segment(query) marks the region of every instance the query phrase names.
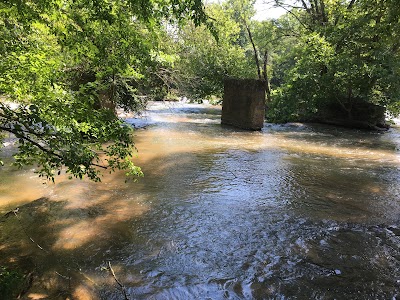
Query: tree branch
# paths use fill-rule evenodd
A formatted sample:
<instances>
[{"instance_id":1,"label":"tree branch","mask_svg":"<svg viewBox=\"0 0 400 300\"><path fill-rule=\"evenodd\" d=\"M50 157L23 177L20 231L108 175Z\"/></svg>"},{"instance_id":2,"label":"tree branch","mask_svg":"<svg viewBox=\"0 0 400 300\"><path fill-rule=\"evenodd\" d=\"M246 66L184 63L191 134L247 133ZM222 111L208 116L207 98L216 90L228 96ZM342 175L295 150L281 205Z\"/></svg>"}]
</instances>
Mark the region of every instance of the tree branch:
<instances>
[{"instance_id":1,"label":"tree branch","mask_svg":"<svg viewBox=\"0 0 400 300\"><path fill-rule=\"evenodd\" d=\"M306 4L304 0L301 0L303 7L307 12L308 13L311 15L311 13L310 9Z\"/></svg>"},{"instance_id":2,"label":"tree branch","mask_svg":"<svg viewBox=\"0 0 400 300\"><path fill-rule=\"evenodd\" d=\"M244 22L246 29L248 33L249 38L253 48L255 61L257 68L258 77L261 81L262 78L261 73L260 64L258 56L258 52L253 39L251 31L246 21L244 19Z\"/></svg>"},{"instance_id":3,"label":"tree branch","mask_svg":"<svg viewBox=\"0 0 400 300\"><path fill-rule=\"evenodd\" d=\"M326 24L328 21L328 19L326 13L325 5L324 0L320 0L321 16L322 20L322 24Z\"/></svg>"},{"instance_id":4,"label":"tree branch","mask_svg":"<svg viewBox=\"0 0 400 300\"><path fill-rule=\"evenodd\" d=\"M290 10L283 6L278 6L280 7L284 9L284 10L290 14L295 17L295 18L306 30L311 31L312 31L309 27L302 22L299 17Z\"/></svg>"},{"instance_id":5,"label":"tree branch","mask_svg":"<svg viewBox=\"0 0 400 300\"><path fill-rule=\"evenodd\" d=\"M61 155L51 150L44 147L44 146L30 138L30 137L23 134L17 130L8 127L0 126L0 130L1 130L14 134L17 138L21 138L25 140L38 148L42 151L50 155L58 158L62 161L65 161L65 158ZM89 165L105 169L109 169L108 168L107 166L103 166L95 163L92 163Z\"/></svg>"},{"instance_id":6,"label":"tree branch","mask_svg":"<svg viewBox=\"0 0 400 300\"><path fill-rule=\"evenodd\" d=\"M111 265L111 264L110 260L108 263L108 267L110 271L111 274L116 282L120 287L123 293L124 297L125 300L129 300L128 295L127 295L125 286L118 280L113 269Z\"/></svg>"},{"instance_id":7,"label":"tree branch","mask_svg":"<svg viewBox=\"0 0 400 300\"><path fill-rule=\"evenodd\" d=\"M347 7L347 10L350 10L353 6L355 4L356 0L351 0L351 1Z\"/></svg>"}]
</instances>

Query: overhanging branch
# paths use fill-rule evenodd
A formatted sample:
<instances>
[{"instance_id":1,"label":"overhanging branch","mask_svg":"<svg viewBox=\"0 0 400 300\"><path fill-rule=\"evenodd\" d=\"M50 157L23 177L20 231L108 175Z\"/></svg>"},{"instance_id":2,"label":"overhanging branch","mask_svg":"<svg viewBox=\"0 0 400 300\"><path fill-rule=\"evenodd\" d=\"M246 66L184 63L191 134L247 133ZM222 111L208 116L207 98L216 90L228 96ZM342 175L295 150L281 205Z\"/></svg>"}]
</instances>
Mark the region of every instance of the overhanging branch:
<instances>
[{"instance_id":1,"label":"overhanging branch","mask_svg":"<svg viewBox=\"0 0 400 300\"><path fill-rule=\"evenodd\" d=\"M25 140L31 144L35 146L42 151L50 155L58 158L62 161L65 161L65 158L61 155L45 147L39 143L24 134L23 134L17 130L9 127L1 126L0 124L0 130L8 132L13 134L18 138ZM90 163L90 165L104 169L108 169L108 167L107 166L103 166L95 163Z\"/></svg>"}]
</instances>

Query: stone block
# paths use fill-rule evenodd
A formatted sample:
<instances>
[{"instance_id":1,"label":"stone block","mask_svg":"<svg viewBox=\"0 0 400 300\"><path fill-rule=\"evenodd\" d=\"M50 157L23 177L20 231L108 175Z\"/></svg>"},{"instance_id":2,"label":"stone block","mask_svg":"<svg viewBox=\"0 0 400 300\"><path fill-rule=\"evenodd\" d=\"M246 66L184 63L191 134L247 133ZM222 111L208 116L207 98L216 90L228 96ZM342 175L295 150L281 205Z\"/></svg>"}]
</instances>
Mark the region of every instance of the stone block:
<instances>
[{"instance_id":1,"label":"stone block","mask_svg":"<svg viewBox=\"0 0 400 300\"><path fill-rule=\"evenodd\" d=\"M226 79L224 82L224 94L223 98L221 122L222 124L229 125L248 130L260 130L263 128L265 113L265 91L264 84L262 81L250 79Z\"/></svg>"},{"instance_id":2,"label":"stone block","mask_svg":"<svg viewBox=\"0 0 400 300\"><path fill-rule=\"evenodd\" d=\"M350 107L352 110L347 111L340 105L336 102L327 103L319 108L318 112L313 121L335 125L353 128L376 130L386 130L390 127L385 122L386 111L385 107L377 105L358 99L353 99L353 103L342 102L346 107Z\"/></svg>"}]
</instances>

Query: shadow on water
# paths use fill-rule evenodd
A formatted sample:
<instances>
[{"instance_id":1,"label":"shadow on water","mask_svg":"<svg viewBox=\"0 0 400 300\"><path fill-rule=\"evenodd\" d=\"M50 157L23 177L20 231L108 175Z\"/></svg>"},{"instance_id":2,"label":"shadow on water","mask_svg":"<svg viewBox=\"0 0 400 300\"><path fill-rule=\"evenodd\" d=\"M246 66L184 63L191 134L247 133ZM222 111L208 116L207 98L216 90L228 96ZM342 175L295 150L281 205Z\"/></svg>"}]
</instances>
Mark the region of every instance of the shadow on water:
<instances>
[{"instance_id":1,"label":"shadow on water","mask_svg":"<svg viewBox=\"0 0 400 300\"><path fill-rule=\"evenodd\" d=\"M203 123L195 117L198 111L190 112L176 117L168 116L151 127L137 131L136 142L140 152L137 164L142 166L146 176L138 182L125 184L122 173L107 175L101 184L61 179L58 184L46 190L47 196L20 206L18 218L13 215L0 219L0 264L20 269L27 273L34 271L32 287L24 297L42 296L51 299L123 299L121 290L105 267L110 260L117 278L125 285L129 299L393 299L400 291L400 221L398 152L379 142L380 136L370 138L376 145L369 148L351 147L345 133L332 142L328 129L266 129L262 132L247 132L221 127L212 120ZM358 139L366 139L370 135L358 134ZM298 139L295 131L303 136Z\"/></svg>"}]
</instances>

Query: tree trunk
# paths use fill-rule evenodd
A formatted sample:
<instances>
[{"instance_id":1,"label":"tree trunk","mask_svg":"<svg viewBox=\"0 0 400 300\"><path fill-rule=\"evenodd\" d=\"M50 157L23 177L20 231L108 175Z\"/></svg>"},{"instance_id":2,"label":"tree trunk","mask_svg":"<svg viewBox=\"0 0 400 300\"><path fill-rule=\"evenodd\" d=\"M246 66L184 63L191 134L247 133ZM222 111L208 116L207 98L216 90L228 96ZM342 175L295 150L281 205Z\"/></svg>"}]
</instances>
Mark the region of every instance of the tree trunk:
<instances>
[{"instance_id":1,"label":"tree trunk","mask_svg":"<svg viewBox=\"0 0 400 300\"><path fill-rule=\"evenodd\" d=\"M258 78L261 80L262 80L260 64L258 56L258 52L253 39L251 31L246 21L244 19L244 23L249 36L249 39L252 45L254 54L255 61L257 69Z\"/></svg>"},{"instance_id":2,"label":"tree trunk","mask_svg":"<svg viewBox=\"0 0 400 300\"><path fill-rule=\"evenodd\" d=\"M269 79L267 71L268 61L268 50L265 50L264 55L263 74L263 78L265 87L266 95L266 101L267 103L271 102L271 92Z\"/></svg>"}]
</instances>

